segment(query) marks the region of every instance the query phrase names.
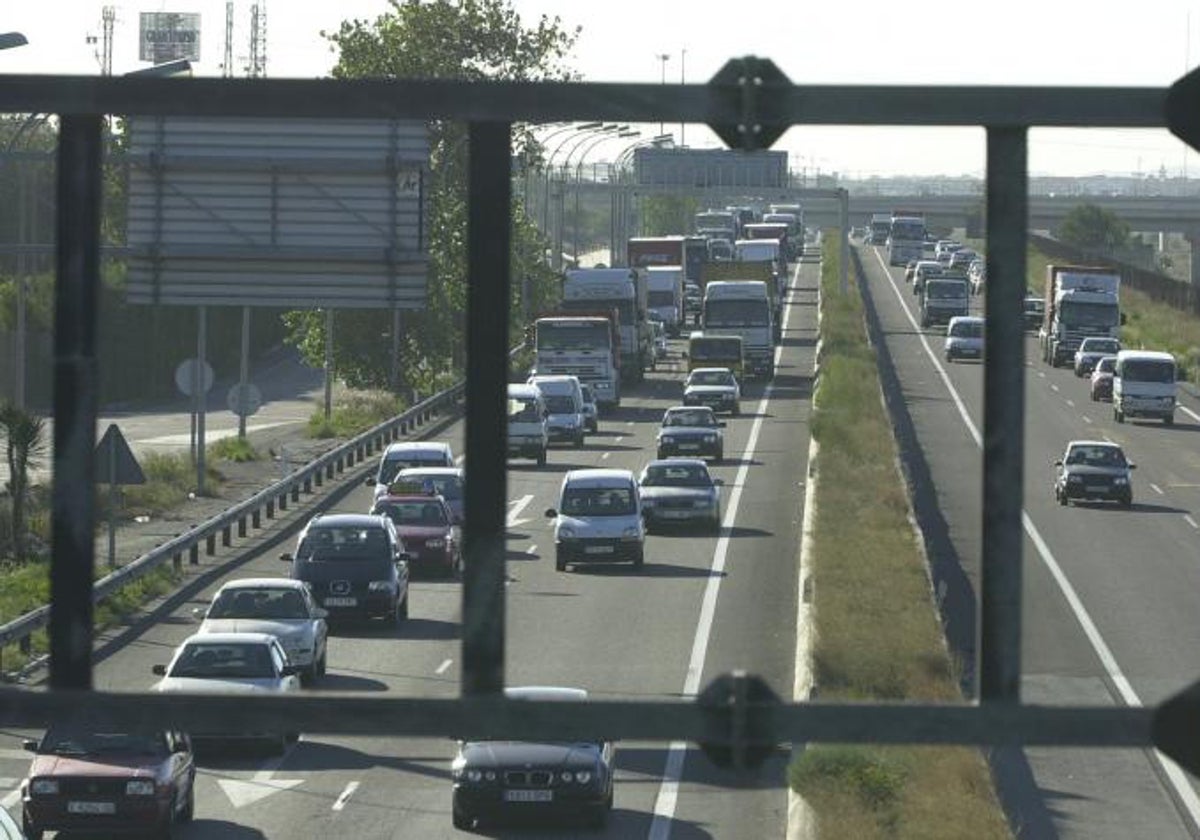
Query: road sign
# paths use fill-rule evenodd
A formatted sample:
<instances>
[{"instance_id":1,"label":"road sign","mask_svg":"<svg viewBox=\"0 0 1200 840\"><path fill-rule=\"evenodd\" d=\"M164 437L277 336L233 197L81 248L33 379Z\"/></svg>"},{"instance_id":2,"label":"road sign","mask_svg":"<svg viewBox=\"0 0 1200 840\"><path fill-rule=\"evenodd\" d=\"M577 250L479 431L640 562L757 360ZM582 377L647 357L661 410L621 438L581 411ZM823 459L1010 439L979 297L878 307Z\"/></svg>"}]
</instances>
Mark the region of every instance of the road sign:
<instances>
[{"instance_id":1,"label":"road sign","mask_svg":"<svg viewBox=\"0 0 1200 840\"><path fill-rule=\"evenodd\" d=\"M117 424L110 424L101 440L97 445L95 453L97 467L96 482L118 485L131 485L144 484L146 480L143 472Z\"/></svg>"},{"instance_id":2,"label":"road sign","mask_svg":"<svg viewBox=\"0 0 1200 840\"><path fill-rule=\"evenodd\" d=\"M728 61L709 83L711 88L736 107L743 118L736 124L710 124L710 128L732 149L751 151L767 149L791 126L778 116L779 104L789 92L790 82L786 76L772 61L749 56Z\"/></svg>"},{"instance_id":3,"label":"road sign","mask_svg":"<svg viewBox=\"0 0 1200 840\"><path fill-rule=\"evenodd\" d=\"M247 383L244 387L239 383L232 386L227 395L227 403L229 410L239 417L248 417L256 414L263 402L261 392L255 385Z\"/></svg>"},{"instance_id":4,"label":"road sign","mask_svg":"<svg viewBox=\"0 0 1200 840\"><path fill-rule=\"evenodd\" d=\"M200 379L201 393L207 393L212 387L214 380L214 373L212 367L206 362L199 362L194 358L190 358L181 363L176 369L174 376L175 382L180 392L187 396L196 396L193 392L193 384L195 380L194 369L197 364L201 364L200 373Z\"/></svg>"}]
</instances>

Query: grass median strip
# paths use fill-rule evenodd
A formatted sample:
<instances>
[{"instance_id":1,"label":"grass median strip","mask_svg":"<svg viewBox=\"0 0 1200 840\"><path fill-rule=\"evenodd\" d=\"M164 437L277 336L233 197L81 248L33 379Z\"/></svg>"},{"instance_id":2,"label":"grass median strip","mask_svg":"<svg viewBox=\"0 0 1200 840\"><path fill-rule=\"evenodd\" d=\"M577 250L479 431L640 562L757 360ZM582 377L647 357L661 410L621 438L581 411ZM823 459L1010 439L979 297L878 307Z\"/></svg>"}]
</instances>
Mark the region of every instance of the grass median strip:
<instances>
[{"instance_id":1,"label":"grass median strip","mask_svg":"<svg viewBox=\"0 0 1200 840\"><path fill-rule=\"evenodd\" d=\"M845 296L838 291L838 249L835 235L825 239L822 269L821 365L811 430L820 445L819 480L812 555L813 607L816 623L812 665L822 701L962 702L958 681L935 611L925 561L911 525L909 499L897 465L892 426L882 401L874 352L867 341L861 300L855 283ZM790 784L814 809L820 838L1007 838L1011 835L993 789L989 768L978 750L971 748L810 745L789 769Z\"/></svg>"}]
</instances>

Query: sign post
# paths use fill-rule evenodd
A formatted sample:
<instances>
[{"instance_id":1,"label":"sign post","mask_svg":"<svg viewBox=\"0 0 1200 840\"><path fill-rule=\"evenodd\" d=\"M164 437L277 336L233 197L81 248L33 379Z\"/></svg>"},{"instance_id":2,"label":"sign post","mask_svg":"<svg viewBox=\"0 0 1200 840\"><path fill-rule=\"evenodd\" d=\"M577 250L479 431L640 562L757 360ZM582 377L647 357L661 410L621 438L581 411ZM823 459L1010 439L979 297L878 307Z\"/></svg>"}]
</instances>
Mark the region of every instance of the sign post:
<instances>
[{"instance_id":1,"label":"sign post","mask_svg":"<svg viewBox=\"0 0 1200 840\"><path fill-rule=\"evenodd\" d=\"M116 424L110 424L96 448L96 462L98 466L97 480L109 484L108 497L108 564L110 568L115 567L116 563L115 533L118 501L117 485L133 485L145 483L145 476L122 433Z\"/></svg>"}]
</instances>

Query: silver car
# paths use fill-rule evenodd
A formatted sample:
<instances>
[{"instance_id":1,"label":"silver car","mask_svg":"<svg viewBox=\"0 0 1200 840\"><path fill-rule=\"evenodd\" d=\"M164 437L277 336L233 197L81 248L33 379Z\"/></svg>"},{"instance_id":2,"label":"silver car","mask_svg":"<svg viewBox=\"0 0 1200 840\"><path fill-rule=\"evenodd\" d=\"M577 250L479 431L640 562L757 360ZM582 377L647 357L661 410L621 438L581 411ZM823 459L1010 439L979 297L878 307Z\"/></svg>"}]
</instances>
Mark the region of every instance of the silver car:
<instances>
[{"instance_id":1,"label":"silver car","mask_svg":"<svg viewBox=\"0 0 1200 840\"><path fill-rule=\"evenodd\" d=\"M588 384L581 383L581 388L583 396L583 411L585 423L585 430L589 433L598 433L598 408L594 394Z\"/></svg>"},{"instance_id":2,"label":"silver car","mask_svg":"<svg viewBox=\"0 0 1200 840\"><path fill-rule=\"evenodd\" d=\"M719 531L721 523L721 500L719 487L721 479L710 476L706 463L699 459L665 459L652 461L643 469L639 478L639 494L642 502L643 516L648 531L655 527L679 523L701 522L711 532Z\"/></svg>"}]
</instances>

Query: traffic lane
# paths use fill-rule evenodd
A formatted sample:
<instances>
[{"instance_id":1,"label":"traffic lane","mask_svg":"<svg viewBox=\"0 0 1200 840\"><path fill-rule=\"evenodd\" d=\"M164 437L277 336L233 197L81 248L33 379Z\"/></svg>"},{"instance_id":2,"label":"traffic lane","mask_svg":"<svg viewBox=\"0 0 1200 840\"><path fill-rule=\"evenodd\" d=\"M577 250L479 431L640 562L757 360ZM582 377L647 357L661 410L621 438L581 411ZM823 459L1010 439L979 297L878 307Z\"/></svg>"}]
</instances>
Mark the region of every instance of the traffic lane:
<instances>
[{"instance_id":1,"label":"traffic lane","mask_svg":"<svg viewBox=\"0 0 1200 840\"><path fill-rule=\"evenodd\" d=\"M1180 819L1145 751L1053 749L1001 750L992 759L1004 805L1014 823L1030 826L1031 836L1054 835L1087 837L1182 836ZM907 317L877 262L867 252L863 259L873 297L886 329L898 334L887 339L905 394L905 410L913 419L915 443L907 458L927 470L926 492L935 493L939 506L932 520L945 516L946 532L929 527L928 514L918 513L928 546L932 533L934 546L965 568L970 584L968 611L973 614L982 546L979 524L982 469L981 454ZM1022 692L1026 702L1079 702L1102 705L1114 701L1101 664L1046 566L1040 562L1024 563ZM913 399L912 382L929 382L932 400ZM964 407L980 429L981 396L973 404L964 396ZM960 383L970 372L966 366L942 366ZM1036 547L1026 538L1023 556L1037 559ZM1026 426L1038 415L1027 397ZM1036 482L1026 467L1026 503L1032 498L1028 485ZM1037 446L1027 441L1027 465ZM1093 806L1100 801L1114 804L1112 809ZM919 506L922 485L915 488ZM973 371L982 381L982 368ZM1049 422L1039 417L1038 428ZM930 551L931 565L938 555Z\"/></svg>"}]
</instances>

